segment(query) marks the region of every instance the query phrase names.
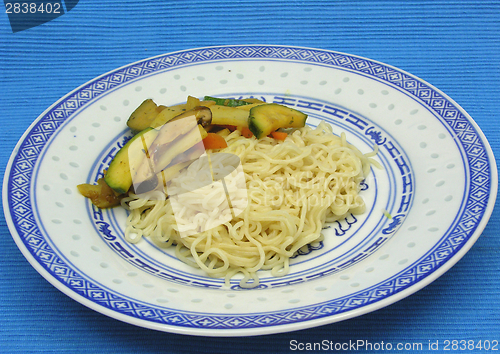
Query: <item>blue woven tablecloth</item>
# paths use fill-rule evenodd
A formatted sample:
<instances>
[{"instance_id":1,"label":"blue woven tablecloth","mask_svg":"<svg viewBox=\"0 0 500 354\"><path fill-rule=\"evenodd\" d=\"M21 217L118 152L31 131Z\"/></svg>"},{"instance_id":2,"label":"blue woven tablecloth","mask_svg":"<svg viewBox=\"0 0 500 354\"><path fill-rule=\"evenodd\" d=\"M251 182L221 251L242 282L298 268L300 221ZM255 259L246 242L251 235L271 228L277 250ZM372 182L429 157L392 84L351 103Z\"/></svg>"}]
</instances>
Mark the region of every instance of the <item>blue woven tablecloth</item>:
<instances>
[{"instance_id":1,"label":"blue woven tablecloth","mask_svg":"<svg viewBox=\"0 0 500 354\"><path fill-rule=\"evenodd\" d=\"M263 1L258 0L224 1L115 1L81 0L69 11L76 2L63 1L67 13L49 22L13 33L5 7L0 15L0 170L3 174L15 144L34 119L59 98L94 77L134 61L177 50L214 45L239 44L275 44L314 47L358 55L396 66L425 80L448 94L472 116L486 135L498 160L500 153L500 3L496 1ZM144 329L114 320L87 308L58 291L32 268L15 245L2 212L0 219L0 352L5 353L267 353L300 351L292 343L317 343L325 340L341 343L363 340L372 343L422 343L423 352L428 352L429 345L437 342L442 350L447 339L455 352L471 352L470 348L452 347L454 341L473 341L479 353L478 341L500 342L500 212L497 207L481 237L463 259L436 281L408 298L375 312L342 322L302 331L268 336L241 338L218 338L190 337Z\"/></svg>"}]
</instances>

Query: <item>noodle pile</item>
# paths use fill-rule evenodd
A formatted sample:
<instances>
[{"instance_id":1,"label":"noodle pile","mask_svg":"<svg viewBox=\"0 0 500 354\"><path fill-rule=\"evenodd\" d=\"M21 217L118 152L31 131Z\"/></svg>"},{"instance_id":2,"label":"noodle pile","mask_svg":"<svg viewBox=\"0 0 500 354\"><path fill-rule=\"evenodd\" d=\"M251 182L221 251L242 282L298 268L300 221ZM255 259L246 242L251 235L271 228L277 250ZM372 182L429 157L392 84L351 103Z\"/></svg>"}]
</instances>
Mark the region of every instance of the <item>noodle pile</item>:
<instances>
[{"instance_id":1,"label":"noodle pile","mask_svg":"<svg viewBox=\"0 0 500 354\"><path fill-rule=\"evenodd\" d=\"M190 220L200 214L210 219L226 199L221 192L205 192L197 197L184 200L182 215L173 209L171 201L158 191L145 195L131 195L121 201L130 212L125 235L129 242L137 242L144 236L149 237L157 244L163 247L174 245L177 257L186 263L199 268L211 277L225 277L227 285L234 275L241 273L243 277L240 282L241 287L256 287L259 283L257 270L269 270L274 277L288 274L290 258L302 247L322 240L322 229L325 223L345 218L347 214L359 214L365 212L365 203L359 195L360 185L370 171L371 158L377 150L365 155L346 142L345 133L339 137L333 134L330 125L322 123L316 128L305 127L291 131L285 141L279 141L268 137L258 140L254 138L244 138L237 129L225 138L229 146L220 152L236 154L240 159L246 181L246 190L234 185L228 184L229 193L246 193L248 204L237 213L229 216L224 223L208 227L203 231L187 235L180 233L178 224L180 219ZM200 179L200 167L196 161L181 172L182 178L173 180L167 187L169 195L174 190L181 191L189 180Z\"/></svg>"}]
</instances>

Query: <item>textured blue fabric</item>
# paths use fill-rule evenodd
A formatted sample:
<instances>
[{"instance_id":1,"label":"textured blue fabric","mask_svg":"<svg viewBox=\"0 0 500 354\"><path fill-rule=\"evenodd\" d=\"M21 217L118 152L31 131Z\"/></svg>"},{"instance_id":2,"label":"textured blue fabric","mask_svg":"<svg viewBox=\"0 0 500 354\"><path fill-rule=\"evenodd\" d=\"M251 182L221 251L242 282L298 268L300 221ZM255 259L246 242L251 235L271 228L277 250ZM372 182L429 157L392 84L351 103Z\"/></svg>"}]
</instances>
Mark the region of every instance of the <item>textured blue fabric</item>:
<instances>
[{"instance_id":1,"label":"textured blue fabric","mask_svg":"<svg viewBox=\"0 0 500 354\"><path fill-rule=\"evenodd\" d=\"M498 160L500 153L500 115L498 109L500 94L500 3L496 1L267 1L251 0L232 1L107 1L87 0L80 2L66 14L39 26L13 33L6 13L0 14L0 105L1 109L0 170L3 174L9 157L17 141L35 118L60 97L94 77L123 65L148 57L177 50L213 45L238 44L284 44L328 49L362 56L396 66L429 82L449 95L474 118L486 135ZM104 316L79 304L54 288L29 265L10 236L3 213L0 217L0 353L13 353L274 353L299 351L291 341L317 343L324 340L340 343L362 340L372 343L422 343L423 352L438 341L442 350L447 339L452 350L452 340L500 341L500 211L496 208L483 234L465 257L439 279L415 294L390 306L357 318L312 329L269 336L242 338L218 338L190 337L139 328Z\"/></svg>"}]
</instances>

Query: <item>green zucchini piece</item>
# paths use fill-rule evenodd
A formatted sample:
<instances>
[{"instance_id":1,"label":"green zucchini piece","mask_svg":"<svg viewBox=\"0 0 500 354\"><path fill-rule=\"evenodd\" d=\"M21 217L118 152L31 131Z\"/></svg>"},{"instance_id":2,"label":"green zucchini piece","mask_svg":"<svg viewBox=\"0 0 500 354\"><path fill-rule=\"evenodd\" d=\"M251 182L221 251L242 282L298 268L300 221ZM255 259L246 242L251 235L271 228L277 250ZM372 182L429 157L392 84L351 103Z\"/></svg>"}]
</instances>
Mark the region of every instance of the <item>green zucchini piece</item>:
<instances>
[{"instance_id":1,"label":"green zucchini piece","mask_svg":"<svg viewBox=\"0 0 500 354\"><path fill-rule=\"evenodd\" d=\"M132 174L130 166L137 166L144 157L144 151L141 149L144 144L140 141L142 140L149 146L158 133L158 131L149 127L136 134L120 149L111 162L108 168L104 178L107 185L112 188L115 193L120 194L126 193L132 185Z\"/></svg>"},{"instance_id":2,"label":"green zucchini piece","mask_svg":"<svg viewBox=\"0 0 500 354\"><path fill-rule=\"evenodd\" d=\"M197 145L201 144L199 156L203 154L204 150L202 141L208 134L201 124L198 125L193 114L191 117L187 117L182 120L173 121L163 126L154 140L149 146L148 152L143 155L147 158L142 160L135 170L133 182L136 193L143 193L156 188L158 181L157 174L169 166L174 160L178 163L183 162L186 157L183 153Z\"/></svg>"},{"instance_id":3,"label":"green zucchini piece","mask_svg":"<svg viewBox=\"0 0 500 354\"><path fill-rule=\"evenodd\" d=\"M154 169L154 173L158 173L165 168L177 157L203 140L208 134L204 128L200 125L196 125L195 127L185 134L182 135L173 141L162 145L155 150L150 152L150 157L152 161Z\"/></svg>"},{"instance_id":4,"label":"green zucchini piece","mask_svg":"<svg viewBox=\"0 0 500 354\"><path fill-rule=\"evenodd\" d=\"M191 146L176 146L179 141L179 137L185 135L199 125L198 129L201 135L201 140L205 138L207 133L204 127L210 125L212 117L210 108L198 106L175 117L161 127L157 128L158 132L153 142L145 147L145 157L138 166L131 166L131 171L134 172L133 177L133 183L135 188L150 179L166 167L176 155L186 150L197 143L196 136L193 137ZM175 150L180 147L181 151ZM185 142L189 144L189 139Z\"/></svg>"},{"instance_id":5,"label":"green zucchini piece","mask_svg":"<svg viewBox=\"0 0 500 354\"><path fill-rule=\"evenodd\" d=\"M151 99L146 99L138 106L130 116L127 122L127 126L134 132L139 132L149 127L161 111L165 109L165 106L159 106Z\"/></svg>"},{"instance_id":6,"label":"green zucchini piece","mask_svg":"<svg viewBox=\"0 0 500 354\"><path fill-rule=\"evenodd\" d=\"M107 185L103 178L99 178L97 181L97 184L81 184L77 185L78 191L84 196L90 199L93 204L100 209L109 208L120 205L121 198Z\"/></svg>"},{"instance_id":7,"label":"green zucchini piece","mask_svg":"<svg viewBox=\"0 0 500 354\"><path fill-rule=\"evenodd\" d=\"M286 106L274 103L270 103L268 104L264 104L253 107L250 111L248 123L248 127L257 139L259 139L268 135L272 132L280 128L297 128L305 126L307 115L302 112Z\"/></svg>"},{"instance_id":8,"label":"green zucchini piece","mask_svg":"<svg viewBox=\"0 0 500 354\"><path fill-rule=\"evenodd\" d=\"M230 125L238 127L248 127L249 111L232 107L218 105L214 105L210 107L212 115L212 119L211 123L215 125Z\"/></svg>"},{"instance_id":9,"label":"green zucchini piece","mask_svg":"<svg viewBox=\"0 0 500 354\"><path fill-rule=\"evenodd\" d=\"M218 105L232 107L236 107L249 104L251 103L243 100L235 99L218 98L209 96L205 96L204 99L206 101L215 101L217 106Z\"/></svg>"},{"instance_id":10,"label":"green zucchini piece","mask_svg":"<svg viewBox=\"0 0 500 354\"><path fill-rule=\"evenodd\" d=\"M158 114L155 118L150 124L151 127L156 128L157 128L162 126L171 120L175 117L187 111L187 105L185 104L178 104L180 105L176 105L167 107L160 112Z\"/></svg>"}]
</instances>

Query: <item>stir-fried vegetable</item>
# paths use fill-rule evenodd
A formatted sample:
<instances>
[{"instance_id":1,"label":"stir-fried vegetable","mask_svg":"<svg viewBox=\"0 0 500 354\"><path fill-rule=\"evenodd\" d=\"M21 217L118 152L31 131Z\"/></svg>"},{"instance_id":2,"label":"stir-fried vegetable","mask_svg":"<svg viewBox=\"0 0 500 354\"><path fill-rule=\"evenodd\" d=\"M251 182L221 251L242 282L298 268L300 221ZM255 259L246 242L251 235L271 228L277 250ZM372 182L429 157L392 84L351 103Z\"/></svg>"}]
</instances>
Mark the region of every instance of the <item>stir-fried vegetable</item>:
<instances>
[{"instance_id":1,"label":"stir-fried vegetable","mask_svg":"<svg viewBox=\"0 0 500 354\"><path fill-rule=\"evenodd\" d=\"M283 105L271 103L272 104L265 104L259 105L251 109L249 113L248 126L254 135L259 139L270 134L280 128L297 128L305 126L307 115L297 110Z\"/></svg>"},{"instance_id":2,"label":"stir-fried vegetable","mask_svg":"<svg viewBox=\"0 0 500 354\"><path fill-rule=\"evenodd\" d=\"M80 193L91 200L93 204L99 208L108 208L120 205L120 197L116 195L114 191L110 188L104 180L104 178L97 179L97 184L81 184L77 186Z\"/></svg>"},{"instance_id":3,"label":"stir-fried vegetable","mask_svg":"<svg viewBox=\"0 0 500 354\"><path fill-rule=\"evenodd\" d=\"M274 131L275 132L271 132L271 136L275 139L277 140L284 141L288 135L286 132Z\"/></svg>"},{"instance_id":4,"label":"stir-fried vegetable","mask_svg":"<svg viewBox=\"0 0 500 354\"><path fill-rule=\"evenodd\" d=\"M173 106L158 105L151 99L144 100L132 113L126 123L135 134L129 142L120 149L111 162L104 177L95 184L82 184L78 186L80 193L91 199L92 203L100 208L112 207L119 204L121 198L131 190L137 193L147 192L163 185L207 150L219 150L227 147L226 137L236 129L246 138L260 138L268 136L280 141L285 140L288 134L277 129L304 127L307 115L284 105L269 103L256 99L230 99L207 96L202 100L189 95L186 103Z\"/></svg>"},{"instance_id":5,"label":"stir-fried vegetable","mask_svg":"<svg viewBox=\"0 0 500 354\"><path fill-rule=\"evenodd\" d=\"M251 103L245 100L234 99L224 98L218 98L209 96L205 96L204 99L206 101L214 101L216 105L232 107L236 107L250 104Z\"/></svg>"},{"instance_id":6,"label":"stir-fried vegetable","mask_svg":"<svg viewBox=\"0 0 500 354\"><path fill-rule=\"evenodd\" d=\"M205 149L220 149L225 148L228 146L226 140L222 136L215 133L208 133L207 137L203 139L203 142Z\"/></svg>"}]
</instances>

